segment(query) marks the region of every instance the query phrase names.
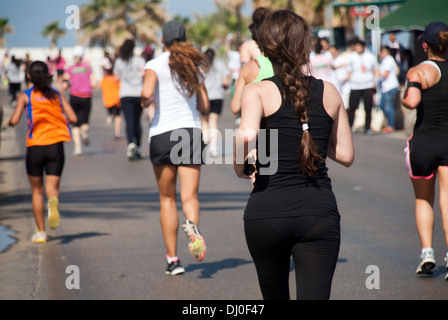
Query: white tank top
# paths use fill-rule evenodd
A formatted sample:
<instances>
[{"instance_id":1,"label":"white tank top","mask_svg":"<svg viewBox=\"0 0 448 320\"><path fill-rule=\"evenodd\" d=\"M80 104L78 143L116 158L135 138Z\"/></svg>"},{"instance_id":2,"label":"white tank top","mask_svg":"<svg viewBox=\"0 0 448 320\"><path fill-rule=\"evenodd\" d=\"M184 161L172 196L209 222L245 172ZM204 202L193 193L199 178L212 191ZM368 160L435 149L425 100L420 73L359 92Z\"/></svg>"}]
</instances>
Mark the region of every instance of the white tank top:
<instances>
[{"instance_id":1,"label":"white tank top","mask_svg":"<svg viewBox=\"0 0 448 320\"><path fill-rule=\"evenodd\" d=\"M182 90L179 84L172 75L169 65L170 52L164 52L158 57L147 62L145 69L151 69L157 74L157 82L154 96L155 102L155 112L154 117L150 126L149 134L149 138L170 131L181 128L201 128L201 121L197 109L197 95L195 94L190 98L187 93Z\"/></svg>"}]
</instances>

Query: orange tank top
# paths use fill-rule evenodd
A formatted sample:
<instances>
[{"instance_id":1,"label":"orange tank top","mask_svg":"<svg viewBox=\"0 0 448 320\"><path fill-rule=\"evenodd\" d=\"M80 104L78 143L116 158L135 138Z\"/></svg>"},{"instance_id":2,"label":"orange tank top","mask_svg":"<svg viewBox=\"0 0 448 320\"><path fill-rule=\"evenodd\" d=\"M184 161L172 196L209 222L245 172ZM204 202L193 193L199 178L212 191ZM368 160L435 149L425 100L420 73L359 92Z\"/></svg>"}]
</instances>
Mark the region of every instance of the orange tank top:
<instances>
[{"instance_id":1,"label":"orange tank top","mask_svg":"<svg viewBox=\"0 0 448 320\"><path fill-rule=\"evenodd\" d=\"M108 75L104 76L100 84L100 85L102 92L103 102L104 106L108 108L121 105L120 104L120 100L119 91L120 83L114 75Z\"/></svg>"},{"instance_id":2,"label":"orange tank top","mask_svg":"<svg viewBox=\"0 0 448 320\"><path fill-rule=\"evenodd\" d=\"M67 142L71 140L71 130L67 119L63 111L62 102L59 92L53 89L57 95L52 99L48 99L41 93L32 87L23 92L27 94L29 101L26 107L28 122L27 147L34 146L50 145L60 142Z\"/></svg>"}]
</instances>

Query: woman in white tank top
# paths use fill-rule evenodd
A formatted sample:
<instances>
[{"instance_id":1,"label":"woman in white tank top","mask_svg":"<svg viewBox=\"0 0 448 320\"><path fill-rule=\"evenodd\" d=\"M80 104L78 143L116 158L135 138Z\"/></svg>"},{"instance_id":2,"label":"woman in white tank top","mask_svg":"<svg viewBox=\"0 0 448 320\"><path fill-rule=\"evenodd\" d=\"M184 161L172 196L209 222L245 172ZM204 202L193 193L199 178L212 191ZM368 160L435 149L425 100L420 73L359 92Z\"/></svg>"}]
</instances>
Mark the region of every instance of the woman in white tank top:
<instances>
[{"instance_id":1,"label":"woman in white tank top","mask_svg":"<svg viewBox=\"0 0 448 320\"><path fill-rule=\"evenodd\" d=\"M160 198L160 212L161 224L166 250L167 267L166 274L175 275L186 272L177 256L177 242L178 216L176 202L176 181L179 174L182 209L187 221L181 226L189 238L188 249L195 260L201 261L205 258L206 248L204 240L198 229L200 205L198 199L198 193L201 159L201 122L197 111L208 112L209 104L206 90L203 81L203 73L208 68L207 57L199 52L190 44L186 42L185 27L180 22L173 20L166 23L163 28L162 42L166 45L164 53L155 59L148 62L145 68L145 75L142 93L142 107L152 107L154 114L150 128L150 155L158 185ZM178 150L179 145L183 145L186 140L187 155L183 154L184 149ZM172 141L181 138L180 142Z\"/></svg>"}]
</instances>

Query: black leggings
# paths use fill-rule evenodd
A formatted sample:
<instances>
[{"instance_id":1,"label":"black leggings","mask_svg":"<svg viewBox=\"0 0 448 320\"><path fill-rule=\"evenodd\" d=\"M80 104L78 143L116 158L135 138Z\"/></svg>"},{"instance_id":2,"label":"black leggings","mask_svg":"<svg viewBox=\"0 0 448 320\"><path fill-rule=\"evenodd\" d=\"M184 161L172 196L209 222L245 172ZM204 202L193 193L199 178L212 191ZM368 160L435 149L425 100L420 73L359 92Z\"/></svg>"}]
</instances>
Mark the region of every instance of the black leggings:
<instances>
[{"instance_id":1,"label":"black leggings","mask_svg":"<svg viewBox=\"0 0 448 320\"><path fill-rule=\"evenodd\" d=\"M297 300L329 300L332 280L338 257L340 244L340 224L338 219L334 219L316 216L304 216L293 218L259 219L245 221L245 234L248 247L256 268L263 299L268 300L283 299L290 300L289 284L290 260L292 254L295 268Z\"/></svg>"},{"instance_id":2,"label":"black leggings","mask_svg":"<svg viewBox=\"0 0 448 320\"><path fill-rule=\"evenodd\" d=\"M91 111L91 104L92 102L91 97L80 97L72 95L70 97L70 104L75 112L77 116L77 122L72 126L77 127L79 127L85 124L89 124L89 120Z\"/></svg>"},{"instance_id":3,"label":"black leggings","mask_svg":"<svg viewBox=\"0 0 448 320\"><path fill-rule=\"evenodd\" d=\"M142 112L141 101L141 97L121 97L121 108L124 114L125 119L126 123L126 131L128 143L134 142L139 147L141 143L141 138L142 132L141 125L140 121Z\"/></svg>"}]
</instances>

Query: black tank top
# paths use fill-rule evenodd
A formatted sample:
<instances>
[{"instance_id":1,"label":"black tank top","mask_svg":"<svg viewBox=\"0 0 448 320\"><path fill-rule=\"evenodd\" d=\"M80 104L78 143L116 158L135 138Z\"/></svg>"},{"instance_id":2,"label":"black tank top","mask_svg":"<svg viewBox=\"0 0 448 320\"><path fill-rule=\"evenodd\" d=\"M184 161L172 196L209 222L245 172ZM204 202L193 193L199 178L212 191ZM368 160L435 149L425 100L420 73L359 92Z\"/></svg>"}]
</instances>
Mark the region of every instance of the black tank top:
<instances>
[{"instance_id":1,"label":"black tank top","mask_svg":"<svg viewBox=\"0 0 448 320\"><path fill-rule=\"evenodd\" d=\"M286 94L286 98L282 98L282 103L279 109L272 115L262 118L259 129L266 129L268 156L270 156L270 140L273 136L271 129L276 129L278 136L278 155L276 163L261 164L257 161L257 171L263 168L272 167L277 168L275 173L268 175L261 175L257 172L253 191L249 198L245 211L244 219L277 218L294 217L308 215L321 215L340 219L336 202L331 185L331 181L327 174L328 170L325 161L319 162L317 176L312 178L303 173L299 173L299 164L298 155L303 134L302 125L296 112L289 94ZM306 77L311 89L307 107L309 118L309 131L318 149L319 154L325 160L328 143L332 128L333 120L326 111L323 105L323 81L310 77ZM275 76L265 80L274 82L283 97L285 92L279 78Z\"/></svg>"},{"instance_id":2,"label":"black tank top","mask_svg":"<svg viewBox=\"0 0 448 320\"><path fill-rule=\"evenodd\" d=\"M429 60L438 66L441 72L441 79L437 84L430 88L422 91L422 97L420 105L417 108L417 115L414 130L416 132L431 131L448 131L448 61L441 61Z\"/></svg>"}]
</instances>

